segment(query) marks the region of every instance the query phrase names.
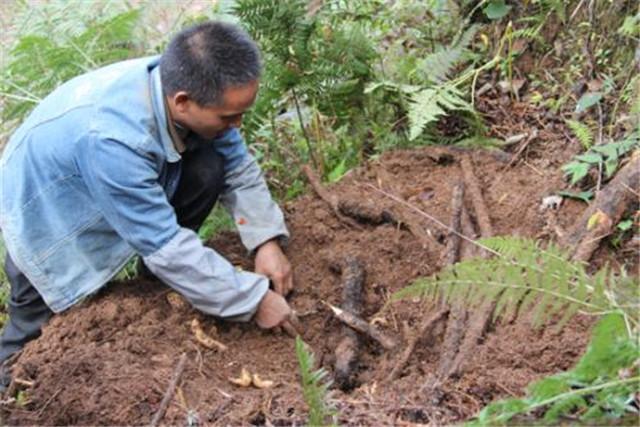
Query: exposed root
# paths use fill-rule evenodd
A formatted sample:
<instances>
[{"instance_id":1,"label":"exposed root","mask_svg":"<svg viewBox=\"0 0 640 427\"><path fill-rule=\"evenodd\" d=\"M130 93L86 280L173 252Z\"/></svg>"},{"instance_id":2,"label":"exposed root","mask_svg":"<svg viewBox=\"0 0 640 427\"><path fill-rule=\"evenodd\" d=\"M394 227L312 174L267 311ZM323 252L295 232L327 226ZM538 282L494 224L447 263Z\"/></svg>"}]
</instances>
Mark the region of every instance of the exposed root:
<instances>
[{"instance_id":1,"label":"exposed root","mask_svg":"<svg viewBox=\"0 0 640 427\"><path fill-rule=\"evenodd\" d=\"M459 256L461 241L459 234L461 227L464 197L464 183L460 182L456 184L455 183L452 194L452 214L450 224L451 231L448 236L447 245L444 261L444 265L453 265L459 258Z\"/></svg>"},{"instance_id":2,"label":"exposed root","mask_svg":"<svg viewBox=\"0 0 640 427\"><path fill-rule=\"evenodd\" d=\"M494 235L493 229L491 223L486 204L484 200L479 182L474 172L472 160L468 155L463 155L461 159L461 163L466 189L471 198L482 237L490 237Z\"/></svg>"},{"instance_id":3,"label":"exposed root","mask_svg":"<svg viewBox=\"0 0 640 427\"><path fill-rule=\"evenodd\" d=\"M335 353L336 357L335 368L335 381L339 388L344 391L348 391L356 387L355 372L358 363L360 342L360 336L352 329L346 326L343 329L343 337L336 348ZM365 278L365 272L364 268L359 260L353 257L348 257L344 262L341 268L342 272L343 290L343 308L357 316L361 315L363 307L363 286Z\"/></svg>"},{"instance_id":4,"label":"exposed root","mask_svg":"<svg viewBox=\"0 0 640 427\"><path fill-rule=\"evenodd\" d=\"M319 177L317 175L309 165L303 165L302 170L314 191L320 198L327 203L337 218L350 227L361 229L360 225L352 219L341 213L339 207L339 200L337 196L329 192L322 184Z\"/></svg>"},{"instance_id":5,"label":"exposed root","mask_svg":"<svg viewBox=\"0 0 640 427\"><path fill-rule=\"evenodd\" d=\"M456 304L451 309L443 342L438 367L435 374L440 378L446 377L450 371L459 349L463 338L465 334L468 316L468 313L463 306Z\"/></svg>"},{"instance_id":6,"label":"exposed root","mask_svg":"<svg viewBox=\"0 0 640 427\"><path fill-rule=\"evenodd\" d=\"M388 381L392 381L398 378L401 372L408 362L415 349L416 344L422 337L427 336L429 332L433 330L434 326L440 321L446 318L449 312L449 308L443 308L430 317L425 319L420 326L417 332L413 335L402 354L391 371L387 379Z\"/></svg>"}]
</instances>

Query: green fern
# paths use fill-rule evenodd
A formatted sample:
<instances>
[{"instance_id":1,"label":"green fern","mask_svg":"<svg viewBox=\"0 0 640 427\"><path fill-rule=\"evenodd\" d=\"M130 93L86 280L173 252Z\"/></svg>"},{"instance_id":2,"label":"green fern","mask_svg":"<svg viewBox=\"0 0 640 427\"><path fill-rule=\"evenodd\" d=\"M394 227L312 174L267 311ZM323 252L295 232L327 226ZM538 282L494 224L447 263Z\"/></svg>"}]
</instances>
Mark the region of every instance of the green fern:
<instances>
[{"instance_id":1,"label":"green fern","mask_svg":"<svg viewBox=\"0 0 640 427\"><path fill-rule=\"evenodd\" d=\"M313 353L309 351L305 343L300 337L296 337L296 353L300 367L301 383L305 401L309 407L309 417L308 424L311 426L324 426L328 424L327 420L331 418L335 419L336 411L327 402L327 396L330 383L326 381L327 373L324 369L312 370L315 363Z\"/></svg>"},{"instance_id":2,"label":"green fern","mask_svg":"<svg viewBox=\"0 0 640 427\"><path fill-rule=\"evenodd\" d=\"M4 105L2 116L4 121L18 121L28 114L37 103L57 86L75 76L105 64L135 56L138 52L136 46L132 44L133 36L140 14L138 10L131 10L97 22L78 34L59 41L47 35L32 33L21 36L10 54L10 60L2 70L0 77L0 97Z\"/></svg>"},{"instance_id":3,"label":"green fern","mask_svg":"<svg viewBox=\"0 0 640 427\"><path fill-rule=\"evenodd\" d=\"M469 425L501 425L507 423L518 414L525 414L541 410L544 424L557 424L562 417L577 417L584 422L593 422L599 420L608 420L607 424L628 414L637 413L637 409L633 405L634 395L640 387L640 376L633 374L633 365L640 357L640 348L636 335L629 335L626 331L625 318L619 313L612 313L603 317L594 328L591 341L585 353L574 368L568 371L542 379L528 387L528 394L525 398L504 400L492 403L484 408ZM626 374L621 376L619 372L630 372L630 377Z\"/></svg>"},{"instance_id":4,"label":"green fern","mask_svg":"<svg viewBox=\"0 0 640 427\"><path fill-rule=\"evenodd\" d=\"M635 149L640 148L640 131L635 131L628 135L620 141L607 144L594 145L585 153L575 156L572 161L562 166L562 169L570 179L572 185L576 184L586 177L592 168L601 168L605 179L613 176L618 169L621 159L626 155ZM578 132L582 133L585 131L577 128L573 131L578 135ZM585 134L577 137L584 138Z\"/></svg>"},{"instance_id":5,"label":"green fern","mask_svg":"<svg viewBox=\"0 0 640 427\"><path fill-rule=\"evenodd\" d=\"M442 116L446 115L447 111L456 110L465 110L473 113L473 107L466 101L462 97L462 92L452 85L448 84L444 84L436 87L429 87L418 92L412 96L408 113L410 125L410 140L417 138L423 131L426 125L437 120Z\"/></svg>"},{"instance_id":6,"label":"green fern","mask_svg":"<svg viewBox=\"0 0 640 427\"><path fill-rule=\"evenodd\" d=\"M444 46L440 49L426 56L420 66L425 77L430 81L434 83L444 83L455 65L465 58L465 54L468 53L468 47L474 39L479 27L476 25L472 25L462 34L457 41L448 46Z\"/></svg>"},{"instance_id":7,"label":"green fern","mask_svg":"<svg viewBox=\"0 0 640 427\"><path fill-rule=\"evenodd\" d=\"M585 124L576 120L566 120L566 123L576 137L584 148L588 150L592 146L593 142L593 133L591 129Z\"/></svg>"},{"instance_id":8,"label":"green fern","mask_svg":"<svg viewBox=\"0 0 640 427\"><path fill-rule=\"evenodd\" d=\"M569 256L553 245L541 250L532 240L512 237L495 237L481 240L480 243L499 255L490 259L470 259L451 266L432 277L420 279L397 294L397 298L413 295L422 295L435 300L441 297L448 302L454 300L462 303L471 309L479 307L486 301L493 301L497 303L494 314L496 318L502 316L511 317L517 313L532 313L534 327L546 322L555 315L562 315L556 327L560 328L578 312L599 313L619 311L616 307L612 308L610 287L615 278L618 286L627 285L632 280L625 277L615 277L605 267L593 276L588 274L583 264L571 262ZM636 327L639 323L638 314L632 309L624 311L630 323ZM633 300L630 305L636 309L639 303Z\"/></svg>"}]
</instances>

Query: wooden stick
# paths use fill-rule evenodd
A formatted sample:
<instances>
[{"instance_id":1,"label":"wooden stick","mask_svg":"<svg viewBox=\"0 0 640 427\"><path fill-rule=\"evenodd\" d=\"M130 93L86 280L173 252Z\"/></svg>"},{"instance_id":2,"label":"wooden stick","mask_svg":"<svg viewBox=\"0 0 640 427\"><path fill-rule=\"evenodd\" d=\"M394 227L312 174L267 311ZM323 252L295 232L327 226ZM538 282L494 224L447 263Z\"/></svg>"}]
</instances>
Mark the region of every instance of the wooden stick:
<instances>
[{"instance_id":1,"label":"wooden stick","mask_svg":"<svg viewBox=\"0 0 640 427\"><path fill-rule=\"evenodd\" d=\"M534 128L528 136L525 142L521 144L516 153L513 155L511 160L507 166L508 169L508 167L512 167L519 158L520 156L532 141L536 139L538 135L538 128Z\"/></svg>"},{"instance_id":2,"label":"wooden stick","mask_svg":"<svg viewBox=\"0 0 640 427\"><path fill-rule=\"evenodd\" d=\"M338 319L353 329L366 335L378 342L381 346L387 350L390 350L396 347L396 341L379 330L374 326L354 314L343 310L330 304L325 302L325 303L332 311L336 317Z\"/></svg>"},{"instance_id":3,"label":"wooden stick","mask_svg":"<svg viewBox=\"0 0 640 427\"><path fill-rule=\"evenodd\" d=\"M449 312L449 308L447 307L440 310L430 317L425 319L420 326L416 334L411 339L387 378L388 381L392 381L398 378L399 375L406 365L414 351L416 344L422 336L427 335L427 331L431 331L436 324L447 316Z\"/></svg>"},{"instance_id":4,"label":"wooden stick","mask_svg":"<svg viewBox=\"0 0 640 427\"><path fill-rule=\"evenodd\" d=\"M352 389L356 386L354 371L358 364L360 341L360 336L352 329L347 326L343 326L343 337L335 350L336 359L335 364L335 381L339 388L344 391L348 391ZM361 315L363 307L363 286L365 278L365 271L361 262L356 257L347 257L341 266L343 287L343 308L357 316Z\"/></svg>"},{"instance_id":5,"label":"wooden stick","mask_svg":"<svg viewBox=\"0 0 640 427\"><path fill-rule=\"evenodd\" d=\"M177 365L173 373L171 380L162 400L160 406L158 410L155 414L150 424L151 427L156 427L164 416L169 404L172 399L185 367L187 357L186 353L182 353L179 360Z\"/></svg>"}]
</instances>

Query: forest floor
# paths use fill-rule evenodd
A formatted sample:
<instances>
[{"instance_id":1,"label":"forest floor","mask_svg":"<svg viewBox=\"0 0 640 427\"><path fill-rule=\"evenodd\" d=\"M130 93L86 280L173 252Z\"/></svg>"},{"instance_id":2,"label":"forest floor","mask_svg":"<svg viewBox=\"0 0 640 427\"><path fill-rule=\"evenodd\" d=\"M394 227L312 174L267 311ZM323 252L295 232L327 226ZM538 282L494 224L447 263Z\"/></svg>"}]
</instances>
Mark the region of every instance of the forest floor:
<instances>
[{"instance_id":1,"label":"forest floor","mask_svg":"<svg viewBox=\"0 0 640 427\"><path fill-rule=\"evenodd\" d=\"M21 379L27 401L2 408L4 421L9 424L90 424L127 425L148 424L156 412L182 353L187 353L186 367L162 423L181 425L193 423L277 425L306 424L308 410L303 399L294 339L258 329L253 323L231 323L205 316L191 308L170 303L170 289L156 281L134 280L111 284L92 299L50 320L41 337L29 344L14 364L14 377ZM286 251L294 269L296 287L289 299L305 328L303 338L315 354L317 363L332 373L336 357L334 351L343 336L343 326L324 303L342 306L342 278L335 267L349 256L358 259L366 272L362 316L399 341L396 349L386 350L373 341L363 341L352 390L333 389L329 397L337 410L339 424L398 425L417 423L448 424L468 419L493 399L524 395L525 386L536 379L570 368L584 351L593 319L579 315L558 333L551 327L534 329L524 316L492 323L474 350L464 355L464 369L434 385L434 375L443 358L455 356L443 348L447 321L441 321L420 340L396 380L388 378L411 334L422 321L439 310L417 299L391 300L391 295L417 278L438 272L444 265L448 233L420 214L406 214L426 232L419 237L408 227L387 222L353 224L338 218L329 205L312 193L283 206L292 236ZM389 152L355 170L326 189L340 200L379 211L402 212L403 207L374 188L387 189L445 224L450 223L453 186L462 179L461 158L470 153L495 234L553 240L540 207L542 199L567 186L560 169L579 149L579 144L566 137L563 121L556 122L530 106L510 99L480 104L493 126L501 126L512 134L538 127L537 138L511 146L509 152L432 147ZM235 234L227 231L208 243L236 265L252 270L252 262ZM206 331L229 347L225 352L208 349L196 343L190 324L197 317ZM228 378L239 377L242 367L275 383L271 388L243 388L231 383ZM587 206L581 202L566 199L557 212L560 226L569 226ZM594 264L627 262L621 252L613 253L603 245L594 258Z\"/></svg>"}]
</instances>

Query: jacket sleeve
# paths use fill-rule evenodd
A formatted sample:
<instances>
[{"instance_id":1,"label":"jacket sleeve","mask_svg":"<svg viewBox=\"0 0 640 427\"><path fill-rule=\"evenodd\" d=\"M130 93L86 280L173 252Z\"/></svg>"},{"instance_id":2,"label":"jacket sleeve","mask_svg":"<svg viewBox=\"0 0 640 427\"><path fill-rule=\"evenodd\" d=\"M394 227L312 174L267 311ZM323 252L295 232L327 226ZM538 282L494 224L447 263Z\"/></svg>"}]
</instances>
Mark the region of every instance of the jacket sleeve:
<instances>
[{"instance_id":1,"label":"jacket sleeve","mask_svg":"<svg viewBox=\"0 0 640 427\"><path fill-rule=\"evenodd\" d=\"M285 224L282 211L272 198L262 173L255 160L248 152L241 136L237 129L233 129L214 142L217 150L225 159L225 189L221 197L221 202L233 217L244 246L251 252L263 243L274 238L289 238L289 233Z\"/></svg>"},{"instance_id":2,"label":"jacket sleeve","mask_svg":"<svg viewBox=\"0 0 640 427\"><path fill-rule=\"evenodd\" d=\"M233 317L238 320L249 320L268 288L268 279L263 276L247 272L238 271L225 259L213 250L204 246L195 233L178 225L175 214L159 182L159 174L154 160L118 141L95 138L91 140L89 147L78 154L77 164L89 190L108 223L134 250L142 256L145 263L157 277L183 295L197 308L208 314L224 317Z\"/></svg>"}]
</instances>

